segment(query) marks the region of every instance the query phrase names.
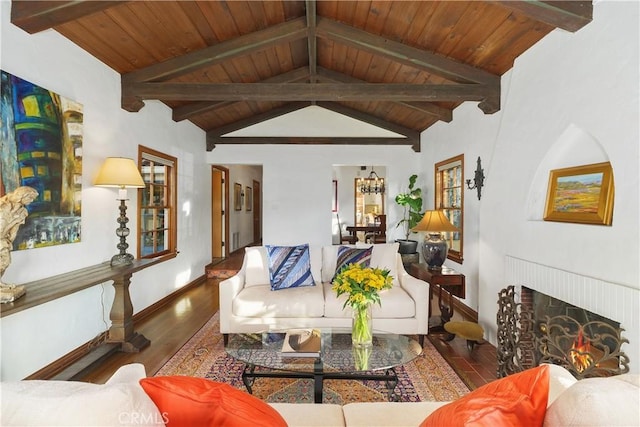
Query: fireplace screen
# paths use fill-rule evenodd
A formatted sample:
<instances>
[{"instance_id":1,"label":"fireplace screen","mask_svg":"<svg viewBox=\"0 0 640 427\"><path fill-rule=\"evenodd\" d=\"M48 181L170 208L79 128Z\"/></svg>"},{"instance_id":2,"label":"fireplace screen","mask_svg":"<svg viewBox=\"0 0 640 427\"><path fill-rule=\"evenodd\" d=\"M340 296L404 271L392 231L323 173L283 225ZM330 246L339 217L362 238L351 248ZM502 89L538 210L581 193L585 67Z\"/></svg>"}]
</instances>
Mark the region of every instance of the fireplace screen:
<instances>
[{"instance_id":1,"label":"fireplace screen","mask_svg":"<svg viewBox=\"0 0 640 427\"><path fill-rule=\"evenodd\" d=\"M621 346L629 341L621 335L623 330L618 323L581 308L528 288L522 287L521 303L516 303L514 290L511 286L500 292L498 320L499 339L498 346L498 375L502 376L544 363L551 363L560 365L571 371L576 378L617 375L628 372L629 359L625 353L621 351ZM511 332L501 334L501 330ZM501 339L501 335L511 337Z\"/></svg>"}]
</instances>

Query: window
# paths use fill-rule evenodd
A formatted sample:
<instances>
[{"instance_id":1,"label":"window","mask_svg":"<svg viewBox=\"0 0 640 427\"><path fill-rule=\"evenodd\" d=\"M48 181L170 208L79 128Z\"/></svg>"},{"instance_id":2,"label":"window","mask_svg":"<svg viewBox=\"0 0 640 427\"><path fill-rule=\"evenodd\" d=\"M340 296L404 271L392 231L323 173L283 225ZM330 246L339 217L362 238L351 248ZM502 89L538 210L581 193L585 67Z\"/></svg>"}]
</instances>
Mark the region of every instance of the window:
<instances>
[{"instance_id":1,"label":"window","mask_svg":"<svg viewBox=\"0 0 640 427\"><path fill-rule=\"evenodd\" d=\"M177 237L176 224L176 206L177 196L176 191L177 159L167 155L143 146L139 146L138 155L138 162L141 173L146 185L145 188L139 190L138 205L138 258L153 258L164 255L175 254Z\"/></svg>"},{"instance_id":2,"label":"window","mask_svg":"<svg viewBox=\"0 0 640 427\"><path fill-rule=\"evenodd\" d=\"M445 238L448 242L449 248L448 258L454 261L462 264L463 260L463 224L464 202L463 188L464 178L463 167L464 169L464 155L460 155L440 162L435 165L435 208L443 211L452 224L457 227L460 231L443 233Z\"/></svg>"}]
</instances>

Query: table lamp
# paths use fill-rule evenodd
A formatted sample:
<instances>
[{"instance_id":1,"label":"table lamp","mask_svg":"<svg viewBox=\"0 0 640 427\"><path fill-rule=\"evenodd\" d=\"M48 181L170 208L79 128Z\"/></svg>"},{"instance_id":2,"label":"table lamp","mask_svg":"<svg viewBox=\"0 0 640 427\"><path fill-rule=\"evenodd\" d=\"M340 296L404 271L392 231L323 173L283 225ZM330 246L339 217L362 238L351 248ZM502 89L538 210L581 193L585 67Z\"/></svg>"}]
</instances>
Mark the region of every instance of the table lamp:
<instances>
[{"instance_id":1,"label":"table lamp","mask_svg":"<svg viewBox=\"0 0 640 427\"><path fill-rule=\"evenodd\" d=\"M120 242L117 246L120 252L112 257L111 262L111 266L124 266L132 264L134 257L125 251L129 246L126 242L126 238L130 232L127 226L129 220L126 215L127 188L145 188L145 183L136 164L132 159L117 157L107 157L104 162L93 184L102 187L115 187L119 188L118 197L120 201L120 215L117 221L120 225L116 230L116 235L120 237Z\"/></svg>"},{"instance_id":2,"label":"table lamp","mask_svg":"<svg viewBox=\"0 0 640 427\"><path fill-rule=\"evenodd\" d=\"M427 264L429 269L440 269L447 257L448 251L448 246L447 241L443 239L441 232L458 231L458 228L453 225L444 214L442 210L426 211L421 221L411 230L415 232L427 232L422 249L424 259Z\"/></svg>"}]
</instances>

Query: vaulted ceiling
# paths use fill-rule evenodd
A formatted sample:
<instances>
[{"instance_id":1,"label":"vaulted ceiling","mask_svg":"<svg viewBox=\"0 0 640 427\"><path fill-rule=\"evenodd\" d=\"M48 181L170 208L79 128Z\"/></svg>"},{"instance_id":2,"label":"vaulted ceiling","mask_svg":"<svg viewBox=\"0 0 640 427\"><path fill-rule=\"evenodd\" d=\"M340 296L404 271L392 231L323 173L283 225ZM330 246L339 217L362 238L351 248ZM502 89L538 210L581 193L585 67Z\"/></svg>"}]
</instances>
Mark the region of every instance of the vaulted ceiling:
<instances>
[{"instance_id":1,"label":"vaulted ceiling","mask_svg":"<svg viewBox=\"0 0 640 427\"><path fill-rule=\"evenodd\" d=\"M11 22L32 34L52 28L122 75L122 109L133 112L143 109L145 100L160 100L172 109L174 121L188 120L207 132L207 151L220 144L365 144L408 145L420 151L419 133L439 121L451 122L453 110L464 101L475 101L486 115L500 110L500 76L511 68L516 58L555 28L575 32L592 20L592 4L588 1L312 1L239 1L12 1ZM314 104L402 135L397 138L230 137L225 134Z\"/></svg>"}]
</instances>

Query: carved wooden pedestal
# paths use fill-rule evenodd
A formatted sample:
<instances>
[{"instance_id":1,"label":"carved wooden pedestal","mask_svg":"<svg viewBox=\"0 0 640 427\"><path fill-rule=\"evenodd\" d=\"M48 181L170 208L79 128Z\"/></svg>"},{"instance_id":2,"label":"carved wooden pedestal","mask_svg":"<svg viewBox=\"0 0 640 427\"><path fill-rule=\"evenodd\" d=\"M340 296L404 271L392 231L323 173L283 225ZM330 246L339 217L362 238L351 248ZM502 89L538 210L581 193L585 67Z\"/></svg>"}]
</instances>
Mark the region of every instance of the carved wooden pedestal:
<instances>
[{"instance_id":1,"label":"carved wooden pedestal","mask_svg":"<svg viewBox=\"0 0 640 427\"><path fill-rule=\"evenodd\" d=\"M130 297L129 288L131 281L132 273L127 273L113 279L113 286L115 290L114 302L111 309L110 316L112 324L108 332L107 342L112 343L121 343L121 350L125 352L138 352L149 345L150 341L142 335L134 332L132 318L133 312L133 308Z\"/></svg>"},{"instance_id":2,"label":"carved wooden pedestal","mask_svg":"<svg viewBox=\"0 0 640 427\"><path fill-rule=\"evenodd\" d=\"M112 266L107 262L51 277L24 284L26 295L12 302L3 304L0 308L0 316L4 317L18 312L68 295L98 284L112 281L115 291L114 301L110 313L112 324L108 331L107 342L121 345L120 350L126 352L137 352L149 345L150 341L142 335L133 331L133 308L129 291L132 275L136 272L162 261L161 259L144 259L142 260L134 260L131 265L123 266Z\"/></svg>"}]
</instances>

